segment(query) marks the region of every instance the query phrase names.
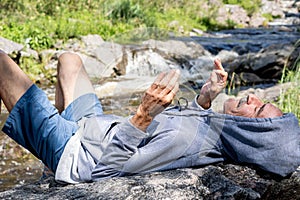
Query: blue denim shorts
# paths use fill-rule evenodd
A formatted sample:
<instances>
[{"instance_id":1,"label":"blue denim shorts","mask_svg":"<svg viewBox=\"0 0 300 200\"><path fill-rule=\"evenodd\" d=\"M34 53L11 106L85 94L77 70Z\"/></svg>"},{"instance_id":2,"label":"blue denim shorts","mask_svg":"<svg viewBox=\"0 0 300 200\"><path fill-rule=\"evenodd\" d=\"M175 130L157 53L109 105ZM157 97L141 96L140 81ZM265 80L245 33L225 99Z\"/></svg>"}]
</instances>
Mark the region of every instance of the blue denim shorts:
<instances>
[{"instance_id":1,"label":"blue denim shorts","mask_svg":"<svg viewBox=\"0 0 300 200\"><path fill-rule=\"evenodd\" d=\"M56 108L51 103L48 99L46 94L40 89L36 85L32 85L18 101L10 113L2 130L6 134L28 150L37 157L55 173L60 158L66 144L72 135L74 135L78 128L77 122L84 117L90 117L103 114L102 106L96 95L92 93L83 95L75 100L60 114Z\"/></svg>"}]
</instances>

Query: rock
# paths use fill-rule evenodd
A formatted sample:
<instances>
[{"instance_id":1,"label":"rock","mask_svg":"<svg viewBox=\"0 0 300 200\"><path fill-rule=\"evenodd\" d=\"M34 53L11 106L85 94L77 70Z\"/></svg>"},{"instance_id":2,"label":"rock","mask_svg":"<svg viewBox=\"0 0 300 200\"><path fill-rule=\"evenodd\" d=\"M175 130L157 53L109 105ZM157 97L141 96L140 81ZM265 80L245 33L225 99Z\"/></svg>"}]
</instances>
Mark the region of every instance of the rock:
<instances>
[{"instance_id":1,"label":"rock","mask_svg":"<svg viewBox=\"0 0 300 200\"><path fill-rule=\"evenodd\" d=\"M265 82L266 83L274 82L275 84L281 77L283 68L289 57L290 61L289 64L295 63L296 58L299 47L295 47L291 44L287 44L283 44L271 45L263 49L257 53L250 53L246 55L242 55L237 58L239 59L229 60L225 60L223 63L230 76L234 72L240 79L245 81L240 82L236 80L239 84L243 83L247 83L247 85L256 84ZM249 76L249 73L253 74L252 77L247 77L249 78L242 77L243 73ZM287 66L290 67L290 65ZM256 78L253 77L256 76Z\"/></svg>"},{"instance_id":2,"label":"rock","mask_svg":"<svg viewBox=\"0 0 300 200\"><path fill-rule=\"evenodd\" d=\"M191 66L192 66L189 70L190 74L191 74L188 78L188 80L204 80L204 81L208 79L210 75L210 73L213 69L214 67L213 63L214 57L213 57L202 56L197 59L190 61Z\"/></svg>"},{"instance_id":3,"label":"rock","mask_svg":"<svg viewBox=\"0 0 300 200\"><path fill-rule=\"evenodd\" d=\"M161 72L166 71L167 71L173 68L179 68L179 64L175 62L165 58L163 53L159 51L146 48L136 48L132 49L131 47L131 50L127 51L128 58L127 59L128 64L127 62L126 70L127 74L139 76L155 76Z\"/></svg>"},{"instance_id":4,"label":"rock","mask_svg":"<svg viewBox=\"0 0 300 200\"><path fill-rule=\"evenodd\" d=\"M36 59L38 59L38 53L35 51L31 49L25 47L24 45L16 43L5 38L1 37L0 38L0 49L6 53L10 55L15 54L14 57L16 58L15 61L18 62L21 57L32 57Z\"/></svg>"},{"instance_id":5,"label":"rock","mask_svg":"<svg viewBox=\"0 0 300 200\"><path fill-rule=\"evenodd\" d=\"M114 69L116 66L115 60L112 57L111 60L111 64L108 60L108 56L106 60L109 63L104 63L100 60L92 56L88 56L84 54L79 54L82 59L87 72L90 77L93 78L101 79L105 77L113 77L115 74ZM121 58L120 57L117 61L117 62L121 62Z\"/></svg>"},{"instance_id":6,"label":"rock","mask_svg":"<svg viewBox=\"0 0 300 200\"><path fill-rule=\"evenodd\" d=\"M24 47L24 45L19 44L2 37L0 37L0 49L4 51L5 53L10 54L14 52L18 52L22 50Z\"/></svg>"},{"instance_id":7,"label":"rock","mask_svg":"<svg viewBox=\"0 0 300 200\"><path fill-rule=\"evenodd\" d=\"M294 6L296 7L297 11L300 11L300 1L295 1L293 5Z\"/></svg>"},{"instance_id":8,"label":"rock","mask_svg":"<svg viewBox=\"0 0 300 200\"><path fill-rule=\"evenodd\" d=\"M237 59L239 55L237 52L233 51L221 50L217 55L216 57L220 59L223 62L227 62Z\"/></svg>"},{"instance_id":9,"label":"rock","mask_svg":"<svg viewBox=\"0 0 300 200\"><path fill-rule=\"evenodd\" d=\"M95 88L96 93L99 98L116 97L126 96L129 99L134 95L132 94L144 92L153 82L155 78L155 77L146 76L142 76L126 75L128 76L123 76L119 77L112 82L107 82L103 84L94 86Z\"/></svg>"},{"instance_id":10,"label":"rock","mask_svg":"<svg viewBox=\"0 0 300 200\"><path fill-rule=\"evenodd\" d=\"M278 44L276 45L271 45L268 47L262 50L252 58L252 60L250 64L250 68L254 71L261 75L260 77L272 79L280 79L281 75L282 75L281 72L285 64L287 59L292 52L293 52L294 48L292 45L284 44ZM272 66L272 70L276 70L271 73L269 68Z\"/></svg>"},{"instance_id":11,"label":"rock","mask_svg":"<svg viewBox=\"0 0 300 200\"><path fill-rule=\"evenodd\" d=\"M222 24L224 25L228 25L228 22L229 20L234 23L241 26L246 27L250 20L250 19L246 11L238 5L227 5L227 4L225 5L219 9L219 13L217 18L216 20Z\"/></svg>"},{"instance_id":12,"label":"rock","mask_svg":"<svg viewBox=\"0 0 300 200\"><path fill-rule=\"evenodd\" d=\"M274 17L278 17L283 18L285 15L283 11L281 6L275 1L262 0L261 4L262 4L261 8L260 8L262 13L266 13L270 14Z\"/></svg>"},{"instance_id":13,"label":"rock","mask_svg":"<svg viewBox=\"0 0 300 200\"><path fill-rule=\"evenodd\" d=\"M93 50L98 47L102 45L104 42L104 41L101 37L101 36L96 34L92 35L91 34L89 35L83 36L81 37L81 41L84 43L86 51L89 52L91 51L88 49L93 49Z\"/></svg>"},{"instance_id":14,"label":"rock","mask_svg":"<svg viewBox=\"0 0 300 200\"><path fill-rule=\"evenodd\" d=\"M150 40L143 42L143 45L147 47L152 49L154 51L158 51L163 52L166 57L164 57L169 59L172 58L177 60L184 59L194 59L200 56L206 55L210 55L210 53L205 50L200 44L191 39L187 38L183 39L173 39L164 41L154 40Z\"/></svg>"},{"instance_id":15,"label":"rock","mask_svg":"<svg viewBox=\"0 0 300 200\"><path fill-rule=\"evenodd\" d=\"M125 74L125 70L127 63L123 48L121 45L111 42L104 42L99 46L98 46L92 51L87 55L97 60L97 64L92 67L95 67L100 68L97 73L92 69L89 71L95 73L91 76L98 77L103 77L112 76L117 73L120 75ZM85 66L89 67L88 60L86 59L84 60L88 62Z\"/></svg>"},{"instance_id":16,"label":"rock","mask_svg":"<svg viewBox=\"0 0 300 200\"><path fill-rule=\"evenodd\" d=\"M275 177L270 174L266 174L249 167L230 164L218 164L196 169L181 169L162 172L157 172L148 174L117 178L113 178L102 181L90 183L84 183L73 185L61 185L55 182L52 177L34 184L29 184L9 190L0 193L0 199L55 199L59 200L66 199L161 199L255 199L270 199L274 200L278 199L282 200L292 198L297 200L300 196L299 192L300 184L300 171L294 172L290 178L282 179Z\"/></svg>"},{"instance_id":17,"label":"rock","mask_svg":"<svg viewBox=\"0 0 300 200\"><path fill-rule=\"evenodd\" d=\"M249 23L249 27L259 27L264 25L266 21L266 19L265 18L261 16L262 15L258 13L254 13L251 17Z\"/></svg>"},{"instance_id":18,"label":"rock","mask_svg":"<svg viewBox=\"0 0 300 200\"><path fill-rule=\"evenodd\" d=\"M239 76L241 80L241 82L245 85L254 84L258 84L263 82L263 79L262 79L255 74L253 73L252 73L243 72L239 74Z\"/></svg>"},{"instance_id":19,"label":"rock","mask_svg":"<svg viewBox=\"0 0 300 200\"><path fill-rule=\"evenodd\" d=\"M126 72L127 58L124 50L122 46L116 43L104 41L99 35L94 34L94 35L81 36L81 40L84 44L80 51L81 58L82 58L86 67L89 76L94 77L102 78L103 77L110 77L118 75L124 75Z\"/></svg>"},{"instance_id":20,"label":"rock","mask_svg":"<svg viewBox=\"0 0 300 200\"><path fill-rule=\"evenodd\" d=\"M300 42L298 42L294 47L294 48L290 54L289 55L287 61L287 67L291 70L295 70L297 65L297 63L299 63L300 47Z\"/></svg>"},{"instance_id":21,"label":"rock","mask_svg":"<svg viewBox=\"0 0 300 200\"><path fill-rule=\"evenodd\" d=\"M181 69L181 76L183 80L194 79L192 66L199 69L199 65L201 58L208 60L209 53L200 45L193 40L186 38L188 39L178 39L166 40L162 41L158 40L149 40L144 42L140 45L132 45L127 46L127 56L128 54L127 60L126 73L130 75L143 76L156 76L158 73L172 69ZM203 68L201 71L207 74L207 68ZM209 63L211 67L212 65L211 59ZM196 75L197 77L199 75L198 71Z\"/></svg>"},{"instance_id":22,"label":"rock","mask_svg":"<svg viewBox=\"0 0 300 200\"><path fill-rule=\"evenodd\" d=\"M198 35L203 35L205 33L203 31L199 29L193 28L192 31L193 32L197 34Z\"/></svg>"}]
</instances>

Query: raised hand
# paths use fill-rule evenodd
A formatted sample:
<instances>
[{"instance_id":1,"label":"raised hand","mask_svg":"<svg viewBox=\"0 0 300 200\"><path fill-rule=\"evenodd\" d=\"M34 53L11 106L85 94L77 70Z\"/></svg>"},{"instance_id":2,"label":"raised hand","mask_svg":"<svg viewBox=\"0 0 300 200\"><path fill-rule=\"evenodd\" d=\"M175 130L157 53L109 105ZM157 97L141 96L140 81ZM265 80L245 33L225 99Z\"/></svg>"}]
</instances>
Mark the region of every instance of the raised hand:
<instances>
[{"instance_id":1,"label":"raised hand","mask_svg":"<svg viewBox=\"0 0 300 200\"><path fill-rule=\"evenodd\" d=\"M160 113L168 106L169 106L178 91L179 87L179 83L180 71L178 70L172 70L168 73L163 73L159 74L155 81L145 93L142 99L140 106L138 108L137 112L131 119L131 123L138 128L144 131L148 127L155 116Z\"/></svg>"},{"instance_id":2,"label":"raised hand","mask_svg":"<svg viewBox=\"0 0 300 200\"><path fill-rule=\"evenodd\" d=\"M214 61L215 67L210 76L210 77L206 82L201 89L200 94L197 100L198 104L204 108L205 109L206 109L210 108L211 104L211 103L216 97L226 86L227 78L228 78L228 74L224 69L222 66L221 61L217 59Z\"/></svg>"}]
</instances>

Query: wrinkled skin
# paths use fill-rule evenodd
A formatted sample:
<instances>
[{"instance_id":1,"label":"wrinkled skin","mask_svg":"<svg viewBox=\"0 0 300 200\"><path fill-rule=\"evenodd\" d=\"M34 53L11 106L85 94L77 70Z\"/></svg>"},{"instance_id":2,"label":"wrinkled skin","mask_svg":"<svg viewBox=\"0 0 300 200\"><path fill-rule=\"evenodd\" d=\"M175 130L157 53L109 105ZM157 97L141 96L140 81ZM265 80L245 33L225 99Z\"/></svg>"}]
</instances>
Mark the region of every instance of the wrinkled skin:
<instances>
[{"instance_id":1,"label":"wrinkled skin","mask_svg":"<svg viewBox=\"0 0 300 200\"><path fill-rule=\"evenodd\" d=\"M168 107L174 98L179 89L179 85L180 71L178 70L172 70L168 73L161 73L150 87L145 93L136 114L131 118L131 122L133 125L141 130L145 131L152 121L155 116L160 113L167 107Z\"/></svg>"},{"instance_id":2,"label":"wrinkled skin","mask_svg":"<svg viewBox=\"0 0 300 200\"><path fill-rule=\"evenodd\" d=\"M228 99L224 104L224 110L223 110L225 114L229 114L237 116L241 116L253 118L269 118L282 116L282 111L271 103L263 103L258 97L253 94L249 94L248 96L240 99L236 99L232 98Z\"/></svg>"}]
</instances>

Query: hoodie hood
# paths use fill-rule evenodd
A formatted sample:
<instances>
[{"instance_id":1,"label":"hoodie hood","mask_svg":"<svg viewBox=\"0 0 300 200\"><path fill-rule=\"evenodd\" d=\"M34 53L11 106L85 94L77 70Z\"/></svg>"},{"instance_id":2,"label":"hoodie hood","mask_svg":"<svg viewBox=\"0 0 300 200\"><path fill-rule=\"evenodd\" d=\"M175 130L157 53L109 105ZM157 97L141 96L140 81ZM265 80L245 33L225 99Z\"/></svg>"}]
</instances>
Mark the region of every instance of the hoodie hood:
<instances>
[{"instance_id":1,"label":"hoodie hood","mask_svg":"<svg viewBox=\"0 0 300 200\"><path fill-rule=\"evenodd\" d=\"M220 138L223 154L227 157L239 163L246 163L253 164L267 171L283 176L285 176L294 171L295 171L300 164L300 131L298 119L294 114L290 113L284 114L283 116L274 118L249 118L215 113L210 118L211 122L209 127L216 130L223 130L220 134Z\"/></svg>"}]
</instances>

